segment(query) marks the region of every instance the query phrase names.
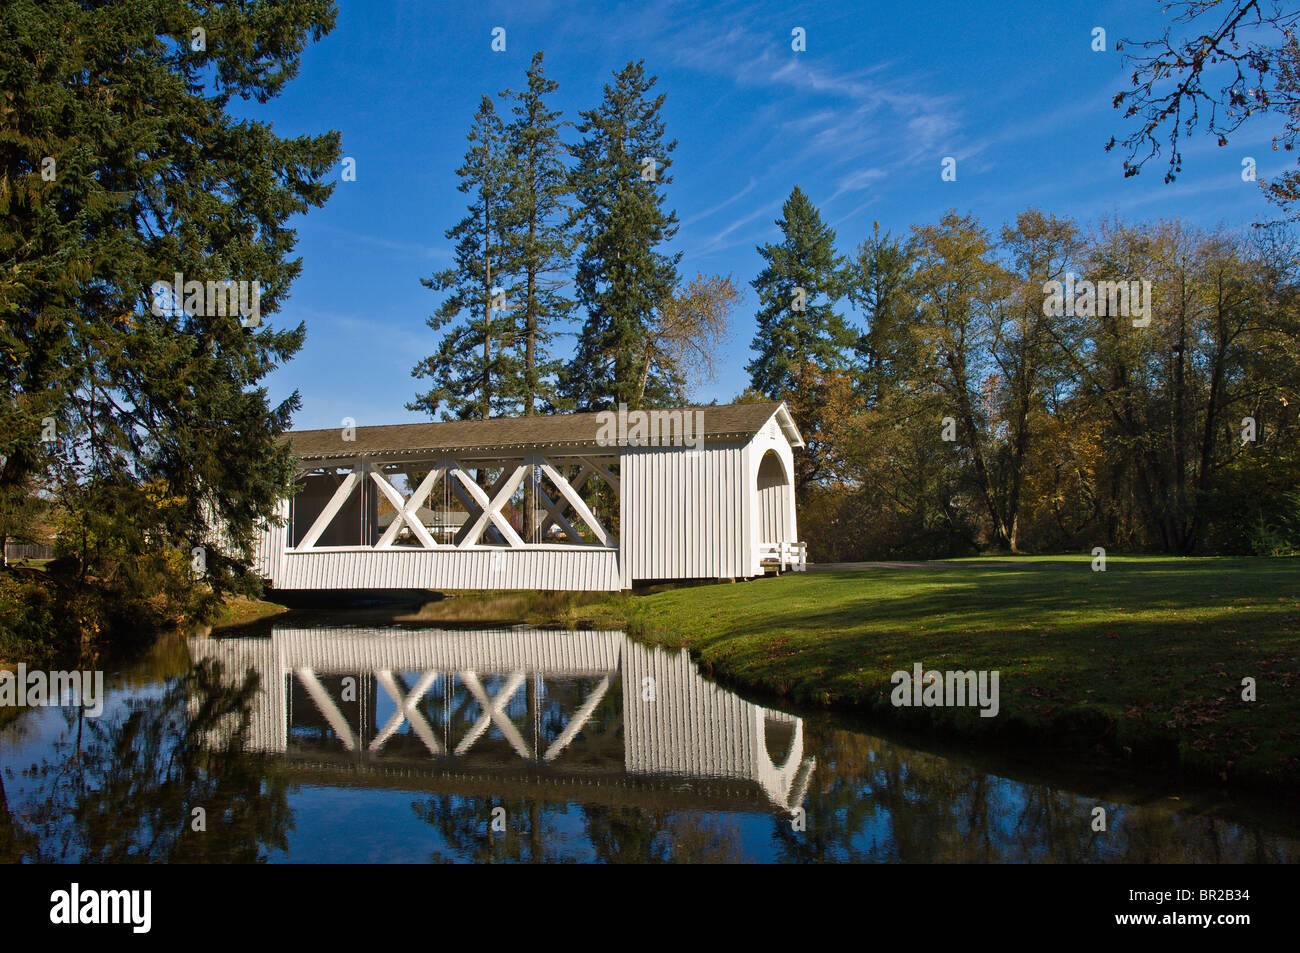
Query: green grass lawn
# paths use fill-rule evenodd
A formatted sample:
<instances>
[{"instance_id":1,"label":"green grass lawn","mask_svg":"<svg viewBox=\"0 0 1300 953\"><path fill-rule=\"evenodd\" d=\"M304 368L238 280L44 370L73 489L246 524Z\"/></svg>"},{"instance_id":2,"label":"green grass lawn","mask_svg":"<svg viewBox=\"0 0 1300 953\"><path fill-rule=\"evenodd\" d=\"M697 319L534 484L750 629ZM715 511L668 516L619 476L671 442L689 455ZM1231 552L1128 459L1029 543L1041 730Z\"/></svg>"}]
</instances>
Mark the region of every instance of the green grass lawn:
<instances>
[{"instance_id":1,"label":"green grass lawn","mask_svg":"<svg viewBox=\"0 0 1300 953\"><path fill-rule=\"evenodd\" d=\"M610 606L618 606L632 632L661 644L688 646L710 673L735 684L770 691L802 702L864 709L901 726L1116 755L1152 765L1169 764L1239 782L1300 783L1300 559L1230 559L1108 558L1106 572L1092 572L1091 557L1000 559L991 565L949 560L941 568L811 572L739 583L677 588L577 610L579 618L607 624ZM892 707L890 673L917 663L938 670L997 669L1000 673L1000 716L981 719L975 709ZM1242 678L1256 679L1257 702L1242 701Z\"/></svg>"}]
</instances>

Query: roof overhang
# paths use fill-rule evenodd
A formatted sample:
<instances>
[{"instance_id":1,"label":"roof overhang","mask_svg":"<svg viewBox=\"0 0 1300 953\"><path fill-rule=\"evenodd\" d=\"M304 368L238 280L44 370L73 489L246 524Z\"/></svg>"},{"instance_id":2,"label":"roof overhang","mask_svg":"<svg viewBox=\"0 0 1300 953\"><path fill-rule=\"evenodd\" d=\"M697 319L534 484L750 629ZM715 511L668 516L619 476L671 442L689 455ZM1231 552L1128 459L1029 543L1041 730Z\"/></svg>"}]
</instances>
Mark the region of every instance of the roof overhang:
<instances>
[{"instance_id":1,"label":"roof overhang","mask_svg":"<svg viewBox=\"0 0 1300 953\"><path fill-rule=\"evenodd\" d=\"M283 435L303 464L320 464L363 457L393 462L435 459L449 457L465 460L504 459L535 454L553 456L615 456L628 446L672 449L677 443L613 443L600 437L602 427L607 426L612 412L521 418L499 418L356 427L321 430L294 431ZM692 415L692 435L680 448L748 442L774 420L793 447L806 446L784 401L759 403L646 409L648 415Z\"/></svg>"},{"instance_id":2,"label":"roof overhang","mask_svg":"<svg viewBox=\"0 0 1300 953\"><path fill-rule=\"evenodd\" d=\"M795 448L805 448L806 444L786 403L783 400L773 414L791 446Z\"/></svg>"}]
</instances>

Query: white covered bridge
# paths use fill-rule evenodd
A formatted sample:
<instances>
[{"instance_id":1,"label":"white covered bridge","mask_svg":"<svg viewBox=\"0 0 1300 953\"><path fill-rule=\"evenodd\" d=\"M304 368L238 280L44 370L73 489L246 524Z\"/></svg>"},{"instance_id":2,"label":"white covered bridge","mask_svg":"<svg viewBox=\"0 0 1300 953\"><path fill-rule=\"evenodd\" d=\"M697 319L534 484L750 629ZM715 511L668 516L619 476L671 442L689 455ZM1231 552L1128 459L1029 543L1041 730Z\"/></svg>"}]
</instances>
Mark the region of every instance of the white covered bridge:
<instances>
[{"instance_id":1,"label":"white covered bridge","mask_svg":"<svg viewBox=\"0 0 1300 953\"><path fill-rule=\"evenodd\" d=\"M798 540L793 487L793 450L805 446L785 403L768 402L648 411L424 423L290 432L286 435L299 462L298 492L280 505L282 525L266 527L257 549L260 573L275 589L481 589L620 590L638 581L748 578L774 570L805 568L805 546Z\"/></svg>"}]
</instances>

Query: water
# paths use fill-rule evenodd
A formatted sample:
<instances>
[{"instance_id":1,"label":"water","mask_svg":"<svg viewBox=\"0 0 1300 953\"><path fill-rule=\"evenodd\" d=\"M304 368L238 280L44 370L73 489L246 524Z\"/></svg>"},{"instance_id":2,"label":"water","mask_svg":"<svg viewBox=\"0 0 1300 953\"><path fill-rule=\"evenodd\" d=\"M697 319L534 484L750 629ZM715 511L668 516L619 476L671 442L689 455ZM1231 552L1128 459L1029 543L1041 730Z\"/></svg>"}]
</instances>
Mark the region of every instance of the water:
<instances>
[{"instance_id":1,"label":"water","mask_svg":"<svg viewBox=\"0 0 1300 953\"><path fill-rule=\"evenodd\" d=\"M996 862L1291 862L1300 857L1300 829L1279 811L1080 772L1001 766L895 743L826 715L797 715L743 698L702 678L686 654L649 648L614 632L273 625L264 637L185 640L173 660L110 676L108 706L97 720L73 708L31 709L0 731L0 858L33 861L369 862L810 861ZM1092 830L1096 806L1106 808L1107 831Z\"/></svg>"}]
</instances>

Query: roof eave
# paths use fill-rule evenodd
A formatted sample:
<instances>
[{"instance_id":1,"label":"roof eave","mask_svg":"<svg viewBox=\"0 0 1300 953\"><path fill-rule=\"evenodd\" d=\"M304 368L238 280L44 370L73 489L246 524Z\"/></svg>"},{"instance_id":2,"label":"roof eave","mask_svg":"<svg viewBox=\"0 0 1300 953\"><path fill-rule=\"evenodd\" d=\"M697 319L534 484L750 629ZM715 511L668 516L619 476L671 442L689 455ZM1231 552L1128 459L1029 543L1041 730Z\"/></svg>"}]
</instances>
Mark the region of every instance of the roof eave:
<instances>
[{"instance_id":1,"label":"roof eave","mask_svg":"<svg viewBox=\"0 0 1300 953\"><path fill-rule=\"evenodd\" d=\"M799 448L805 448L806 444L785 401L782 401L774 413L781 427L792 447Z\"/></svg>"}]
</instances>

